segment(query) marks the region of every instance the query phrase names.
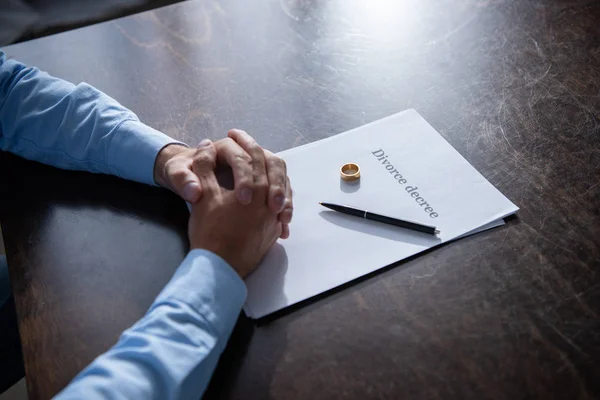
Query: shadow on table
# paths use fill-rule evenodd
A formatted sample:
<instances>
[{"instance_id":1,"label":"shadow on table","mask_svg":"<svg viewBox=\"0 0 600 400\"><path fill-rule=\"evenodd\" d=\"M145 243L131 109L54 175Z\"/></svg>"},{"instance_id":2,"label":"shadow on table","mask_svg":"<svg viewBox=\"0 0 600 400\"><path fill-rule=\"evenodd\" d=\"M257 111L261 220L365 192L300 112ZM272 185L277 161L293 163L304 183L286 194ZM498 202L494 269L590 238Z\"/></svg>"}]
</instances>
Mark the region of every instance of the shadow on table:
<instances>
[{"instance_id":1,"label":"shadow on table","mask_svg":"<svg viewBox=\"0 0 600 400\"><path fill-rule=\"evenodd\" d=\"M272 397L269 392L272 378L276 368L287 346L286 323L261 326L249 318L242 311L226 348L221 358L212 380L204 398L209 399L238 398L267 399ZM266 263L271 269L257 269L249 278L262 271L264 278L269 284L261 286L261 294L270 299L279 299L284 296L283 289L285 274L288 263L287 256L284 247L277 242L267 256L272 260ZM249 367L259 364L260 370Z\"/></svg>"},{"instance_id":2,"label":"shadow on table","mask_svg":"<svg viewBox=\"0 0 600 400\"><path fill-rule=\"evenodd\" d=\"M218 399L234 397L232 393L243 366L246 355L248 351L255 328L253 322L241 312L236 325L228 342L227 346L220 359L203 399ZM263 396L253 396L253 398L263 398Z\"/></svg>"},{"instance_id":3,"label":"shadow on table","mask_svg":"<svg viewBox=\"0 0 600 400\"><path fill-rule=\"evenodd\" d=\"M10 240L8 232L13 227L12 223L29 223L43 229L45 218L54 207L59 206L75 211L101 208L159 225L164 228L178 232L183 242L187 242L187 222L189 215L183 201L172 193L164 189L136 183L108 175L62 170L23 159L5 152L0 159L0 174L3 184L0 188L0 218L5 224L5 244Z\"/></svg>"},{"instance_id":4,"label":"shadow on table","mask_svg":"<svg viewBox=\"0 0 600 400\"><path fill-rule=\"evenodd\" d=\"M105 175L60 170L0 152L0 214L12 286L19 318L24 362L29 375L39 377L27 380L31 397L50 397L66 386L83 367L113 344L123 330L130 326L144 314L157 294L168 281L187 250L187 211L184 202L168 191Z\"/></svg>"}]
</instances>

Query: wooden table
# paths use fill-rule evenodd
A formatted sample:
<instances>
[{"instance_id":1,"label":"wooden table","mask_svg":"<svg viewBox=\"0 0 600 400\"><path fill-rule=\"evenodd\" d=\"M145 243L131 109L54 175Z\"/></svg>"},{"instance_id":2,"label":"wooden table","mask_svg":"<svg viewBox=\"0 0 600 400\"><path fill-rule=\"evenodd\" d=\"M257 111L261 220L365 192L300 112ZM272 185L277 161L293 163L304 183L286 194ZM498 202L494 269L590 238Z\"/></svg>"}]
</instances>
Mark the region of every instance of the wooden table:
<instances>
[{"instance_id":1,"label":"wooden table","mask_svg":"<svg viewBox=\"0 0 600 400\"><path fill-rule=\"evenodd\" d=\"M549 2L476 0L361 1L227 0L220 2L194 1L6 48L9 55L71 81L88 81L135 111L142 120L176 138L193 144L205 137L219 139L231 126L244 128L274 152L329 136L408 108L415 108L479 171L522 209L506 226L440 247L258 325L242 317L206 396L215 398L318 399L342 398L443 399L594 398L600 396L600 4L578 0ZM171 193L109 177L61 171L5 155L3 179L12 190L3 194L2 222L15 293L31 399L45 398L60 391L79 370L116 341L119 333L141 316L186 253L186 209Z\"/></svg>"}]
</instances>

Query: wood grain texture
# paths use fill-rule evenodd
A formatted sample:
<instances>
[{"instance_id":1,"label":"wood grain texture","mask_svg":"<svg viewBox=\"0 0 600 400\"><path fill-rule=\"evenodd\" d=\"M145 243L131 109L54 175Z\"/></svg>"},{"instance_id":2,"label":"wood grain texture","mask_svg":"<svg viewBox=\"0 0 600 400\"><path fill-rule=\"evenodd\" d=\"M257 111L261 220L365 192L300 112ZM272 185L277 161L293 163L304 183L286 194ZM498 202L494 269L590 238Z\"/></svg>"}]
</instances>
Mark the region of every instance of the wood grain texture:
<instances>
[{"instance_id":1,"label":"wood grain texture","mask_svg":"<svg viewBox=\"0 0 600 400\"><path fill-rule=\"evenodd\" d=\"M192 145L205 137L219 139L232 126L245 129L267 148L277 151L324 138L411 107L415 109L493 184L522 209L506 226L446 245L257 325L242 316L207 393L207 398L308 399L350 398L435 399L596 398L600 396L600 113L600 4L587 1L466 0L454 1L265 0L252 2L228 1L192 1L127 18L6 48L8 54L66 79L91 83L133 109L146 123ZM11 184L2 195L1 221L13 280L31 398L46 398L63 388L78 371L117 340L119 333L140 317L185 254L185 209L171 194L113 178L60 171L4 155L3 181Z\"/></svg>"}]
</instances>

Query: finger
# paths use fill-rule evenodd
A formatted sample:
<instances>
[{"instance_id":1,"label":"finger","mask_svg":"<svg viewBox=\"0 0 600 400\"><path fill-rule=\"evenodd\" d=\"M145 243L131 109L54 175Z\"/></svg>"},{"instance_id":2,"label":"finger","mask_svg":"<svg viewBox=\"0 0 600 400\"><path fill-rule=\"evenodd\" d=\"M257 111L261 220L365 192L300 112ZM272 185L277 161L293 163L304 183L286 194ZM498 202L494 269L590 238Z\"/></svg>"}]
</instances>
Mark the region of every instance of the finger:
<instances>
[{"instance_id":1,"label":"finger","mask_svg":"<svg viewBox=\"0 0 600 400\"><path fill-rule=\"evenodd\" d=\"M178 158L165 166L165 171L168 181L168 187L183 198L183 199L192 204L200 200L202 193L200 181L197 175L192 172L192 159L186 156ZM207 138L200 143L198 147L203 147L211 143Z\"/></svg>"},{"instance_id":2,"label":"finger","mask_svg":"<svg viewBox=\"0 0 600 400\"><path fill-rule=\"evenodd\" d=\"M191 163L181 162L179 163L167 166L166 171L169 181L169 185L171 189L189 203L195 203L201 198L202 192L199 177L195 174L194 174L191 168Z\"/></svg>"},{"instance_id":3,"label":"finger","mask_svg":"<svg viewBox=\"0 0 600 400\"><path fill-rule=\"evenodd\" d=\"M287 224L291 223L291 221L293 217L293 209L289 208L285 208L279 215L279 216L278 220L283 223Z\"/></svg>"},{"instance_id":4,"label":"finger","mask_svg":"<svg viewBox=\"0 0 600 400\"><path fill-rule=\"evenodd\" d=\"M277 239L281 238L285 229L283 224L277 220L275 228L275 233L273 243L275 243Z\"/></svg>"},{"instance_id":5,"label":"finger","mask_svg":"<svg viewBox=\"0 0 600 400\"><path fill-rule=\"evenodd\" d=\"M215 195L221 192L216 178L214 174L215 166L216 168L217 152L213 143L209 141L203 141L197 149L193 159L192 168L193 172L198 176L202 188L203 194L210 195Z\"/></svg>"},{"instance_id":6,"label":"finger","mask_svg":"<svg viewBox=\"0 0 600 400\"><path fill-rule=\"evenodd\" d=\"M220 187L213 169L200 176L201 184L205 191L207 197L212 198L220 196Z\"/></svg>"},{"instance_id":7,"label":"finger","mask_svg":"<svg viewBox=\"0 0 600 400\"><path fill-rule=\"evenodd\" d=\"M286 199L287 183L287 168L284 160L276 156L271 152L267 150L264 150L269 186L269 199L268 197L269 206L274 212L279 213L284 209Z\"/></svg>"},{"instance_id":8,"label":"finger","mask_svg":"<svg viewBox=\"0 0 600 400\"><path fill-rule=\"evenodd\" d=\"M282 232L280 236L281 239L285 239L289 238L290 234L290 229L288 224L282 224Z\"/></svg>"},{"instance_id":9,"label":"finger","mask_svg":"<svg viewBox=\"0 0 600 400\"><path fill-rule=\"evenodd\" d=\"M266 192L269 184L266 172L265 156L264 151L252 137L242 130L233 129L228 132L228 136L241 146L250 156L252 159L253 175L255 188Z\"/></svg>"},{"instance_id":10,"label":"finger","mask_svg":"<svg viewBox=\"0 0 600 400\"><path fill-rule=\"evenodd\" d=\"M251 156L233 139L229 138L220 141L217 149L218 155L218 159L223 161L231 167L233 173L235 190L238 201L242 204L248 204L252 201L254 184L252 160Z\"/></svg>"},{"instance_id":11,"label":"finger","mask_svg":"<svg viewBox=\"0 0 600 400\"><path fill-rule=\"evenodd\" d=\"M279 215L279 221L285 224L291 223L293 215L293 192L289 178L287 178L286 193L286 197L284 206L283 210Z\"/></svg>"}]
</instances>

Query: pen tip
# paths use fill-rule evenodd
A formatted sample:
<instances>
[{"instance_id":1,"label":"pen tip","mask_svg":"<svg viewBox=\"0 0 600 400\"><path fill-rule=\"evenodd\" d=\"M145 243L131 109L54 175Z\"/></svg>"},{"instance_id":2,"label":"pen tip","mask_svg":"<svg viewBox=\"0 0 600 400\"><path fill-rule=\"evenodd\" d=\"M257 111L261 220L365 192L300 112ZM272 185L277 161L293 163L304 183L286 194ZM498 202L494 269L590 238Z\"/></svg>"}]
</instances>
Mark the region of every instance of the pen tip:
<instances>
[{"instance_id":1,"label":"pen tip","mask_svg":"<svg viewBox=\"0 0 600 400\"><path fill-rule=\"evenodd\" d=\"M436 235L440 233L440 231L436 229L434 232Z\"/></svg>"},{"instance_id":2,"label":"pen tip","mask_svg":"<svg viewBox=\"0 0 600 400\"><path fill-rule=\"evenodd\" d=\"M322 202L318 202L318 204L322 205Z\"/></svg>"}]
</instances>

